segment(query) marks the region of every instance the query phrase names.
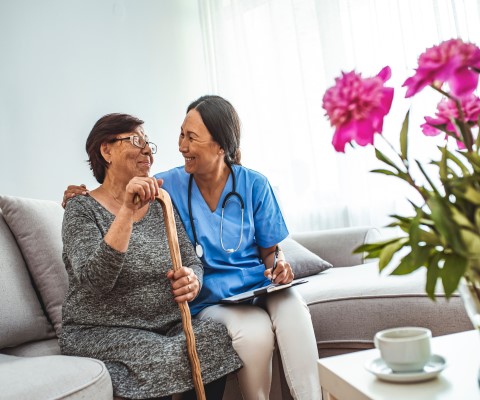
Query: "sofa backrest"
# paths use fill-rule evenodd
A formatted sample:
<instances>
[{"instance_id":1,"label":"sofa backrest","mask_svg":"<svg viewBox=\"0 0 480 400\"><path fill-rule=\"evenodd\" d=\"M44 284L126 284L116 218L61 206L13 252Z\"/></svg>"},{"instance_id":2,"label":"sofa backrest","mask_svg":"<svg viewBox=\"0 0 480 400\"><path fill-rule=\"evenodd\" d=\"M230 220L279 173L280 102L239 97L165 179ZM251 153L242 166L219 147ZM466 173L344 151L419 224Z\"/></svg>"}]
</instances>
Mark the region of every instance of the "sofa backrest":
<instances>
[{"instance_id":1,"label":"sofa backrest","mask_svg":"<svg viewBox=\"0 0 480 400\"><path fill-rule=\"evenodd\" d=\"M13 235L8 226L0 209L0 349L19 345L28 342L50 338L55 336L54 331L44 312L32 283L25 261Z\"/></svg>"},{"instance_id":2,"label":"sofa backrest","mask_svg":"<svg viewBox=\"0 0 480 400\"><path fill-rule=\"evenodd\" d=\"M68 286L68 278L62 258L62 246L61 231L63 216L63 209L59 204L52 201L32 199L0 195L0 206L4 219L14 237L32 279L33 285L49 320L53 325L58 336L61 329L61 309Z\"/></svg>"}]
</instances>

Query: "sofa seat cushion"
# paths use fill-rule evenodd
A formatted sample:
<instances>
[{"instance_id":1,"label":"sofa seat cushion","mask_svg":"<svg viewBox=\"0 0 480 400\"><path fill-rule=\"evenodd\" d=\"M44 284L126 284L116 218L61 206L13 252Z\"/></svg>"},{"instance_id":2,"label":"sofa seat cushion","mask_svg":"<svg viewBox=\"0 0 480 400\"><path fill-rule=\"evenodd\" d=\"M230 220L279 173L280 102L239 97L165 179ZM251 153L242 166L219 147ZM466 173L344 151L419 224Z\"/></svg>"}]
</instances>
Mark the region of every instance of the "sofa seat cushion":
<instances>
[{"instance_id":1,"label":"sofa seat cushion","mask_svg":"<svg viewBox=\"0 0 480 400\"><path fill-rule=\"evenodd\" d=\"M2 390L2 400L29 400L34 398L43 399L85 399L112 400L113 392L110 376L105 366L101 361L93 359L67 356L19 357L0 354L0 386Z\"/></svg>"},{"instance_id":2,"label":"sofa seat cushion","mask_svg":"<svg viewBox=\"0 0 480 400\"><path fill-rule=\"evenodd\" d=\"M0 351L0 353L4 354L17 356L24 357L34 357L52 355L61 355L61 351L58 342L58 340L55 336L55 338L44 340L26 343L13 347L5 348Z\"/></svg>"},{"instance_id":3,"label":"sofa seat cushion","mask_svg":"<svg viewBox=\"0 0 480 400\"><path fill-rule=\"evenodd\" d=\"M374 334L383 329L401 326L422 326L431 329L434 336L443 335L473 328L464 308L461 299L456 295L447 301L440 290L435 302L428 298L425 292L425 269L418 270L411 274L400 276L394 276L379 274L377 262L352 267L332 268L318 275L307 277L308 283L297 286L297 290L303 295L310 309L320 356L328 356L359 349L372 348Z\"/></svg>"}]
</instances>

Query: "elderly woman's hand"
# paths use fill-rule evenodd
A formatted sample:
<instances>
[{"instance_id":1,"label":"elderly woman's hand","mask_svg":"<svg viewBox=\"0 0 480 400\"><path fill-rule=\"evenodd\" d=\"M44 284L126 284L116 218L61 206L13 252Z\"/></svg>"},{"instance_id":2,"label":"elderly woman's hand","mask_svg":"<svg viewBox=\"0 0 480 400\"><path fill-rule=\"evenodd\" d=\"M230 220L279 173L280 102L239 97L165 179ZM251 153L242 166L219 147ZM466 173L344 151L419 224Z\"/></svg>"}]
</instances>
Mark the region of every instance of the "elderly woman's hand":
<instances>
[{"instance_id":1,"label":"elderly woman's hand","mask_svg":"<svg viewBox=\"0 0 480 400\"><path fill-rule=\"evenodd\" d=\"M141 208L150 201L154 201L159 192L159 182L155 178L151 177L133 177L128 183L126 187L126 194L123 204L130 208Z\"/></svg>"},{"instance_id":2,"label":"elderly woman's hand","mask_svg":"<svg viewBox=\"0 0 480 400\"><path fill-rule=\"evenodd\" d=\"M194 273L193 269L186 267L182 267L177 271L169 270L167 273L167 278L171 280L172 291L174 298L175 302L191 301L196 298L199 292L200 288L200 284L197 277Z\"/></svg>"}]
</instances>

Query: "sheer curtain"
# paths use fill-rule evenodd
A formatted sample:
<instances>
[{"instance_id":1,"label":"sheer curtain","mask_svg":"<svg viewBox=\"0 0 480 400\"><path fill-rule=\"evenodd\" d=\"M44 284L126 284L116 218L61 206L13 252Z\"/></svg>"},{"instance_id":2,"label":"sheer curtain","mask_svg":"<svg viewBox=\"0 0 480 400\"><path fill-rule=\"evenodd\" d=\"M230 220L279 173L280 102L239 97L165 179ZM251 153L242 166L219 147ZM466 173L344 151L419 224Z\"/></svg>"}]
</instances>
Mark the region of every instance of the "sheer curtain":
<instances>
[{"instance_id":1,"label":"sheer curtain","mask_svg":"<svg viewBox=\"0 0 480 400\"><path fill-rule=\"evenodd\" d=\"M345 154L336 153L331 144L333 130L327 122L321 107L323 94L341 72L354 69L366 76L377 74L386 64L392 68L393 75L388 84L396 88L393 108L384 125L384 135L395 144L405 112L412 108L412 128L421 125L424 115L433 115L439 98L432 90L427 89L412 101L404 99L405 90L401 86L405 79L413 73L419 55L428 47L455 36L480 44L480 0L199 0L210 91L228 98L237 109L243 124L242 164L265 174L277 189L283 210L291 231L299 231L369 224L386 225L390 213L408 210L407 196L408 188L400 181L370 173L371 169L379 167L372 147L352 149L348 147ZM418 129L412 129L411 148L415 155L426 158L432 146Z\"/></svg>"}]
</instances>

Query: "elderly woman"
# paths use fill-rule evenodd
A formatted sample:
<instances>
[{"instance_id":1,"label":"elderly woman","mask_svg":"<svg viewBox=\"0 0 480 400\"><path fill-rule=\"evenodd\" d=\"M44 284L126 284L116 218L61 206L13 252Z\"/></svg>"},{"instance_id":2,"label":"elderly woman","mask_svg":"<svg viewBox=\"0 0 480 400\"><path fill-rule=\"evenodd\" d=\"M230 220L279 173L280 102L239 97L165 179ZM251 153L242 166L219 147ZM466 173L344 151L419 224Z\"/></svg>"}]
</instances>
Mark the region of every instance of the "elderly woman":
<instances>
[{"instance_id":1,"label":"elderly woman","mask_svg":"<svg viewBox=\"0 0 480 400\"><path fill-rule=\"evenodd\" d=\"M177 302L194 300L202 287L203 267L196 255L181 223L177 223L183 268L173 273L161 206L154 200L158 190L158 182L149 176L156 146L149 141L143 130L143 121L126 114L110 114L101 118L94 126L87 140L86 147L91 169L100 186L90 192L90 197L79 196L69 202L65 210L62 235L64 244L63 259L69 275L69 288L63 306L63 328L59 343L63 354L97 358L105 363L111 375L115 396L132 399L169 398L173 393L187 392L183 398L195 398L180 313ZM240 359L233 349L227 330L222 324L210 321L192 320L206 393L208 399L222 399L225 382L225 375L241 367ZM137 195L140 201L133 201Z\"/></svg>"},{"instance_id":2,"label":"elderly woman","mask_svg":"<svg viewBox=\"0 0 480 400\"><path fill-rule=\"evenodd\" d=\"M200 293L189 305L196 320L212 319L227 326L234 347L243 362L243 368L236 373L244 400L269 399L272 379L272 361L274 347L278 345L287 382L294 399L315 400L322 399L317 370L318 353L310 314L305 302L294 288L270 294L258 303L231 305L219 304L222 298L263 287L271 283L290 283L294 277L291 267L278 245L289 233L270 184L265 176L240 164L240 121L236 111L229 101L219 96L206 95L189 104L179 135L179 150L185 161L184 165L156 175L163 183L163 188L168 191L184 224L189 237L204 265L204 284ZM78 194L88 194L85 187L69 186L64 195L64 202ZM278 260L273 274L274 259Z\"/></svg>"}]
</instances>

